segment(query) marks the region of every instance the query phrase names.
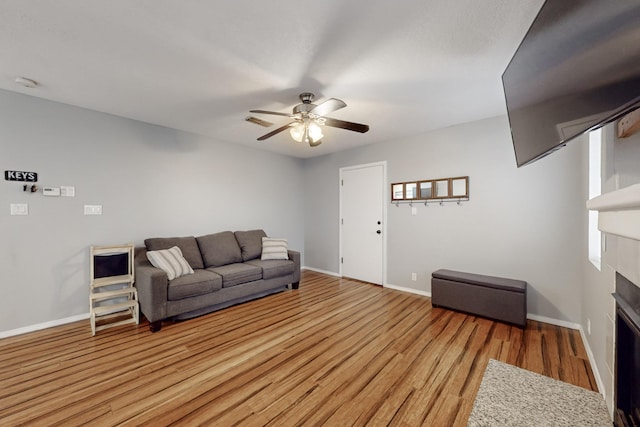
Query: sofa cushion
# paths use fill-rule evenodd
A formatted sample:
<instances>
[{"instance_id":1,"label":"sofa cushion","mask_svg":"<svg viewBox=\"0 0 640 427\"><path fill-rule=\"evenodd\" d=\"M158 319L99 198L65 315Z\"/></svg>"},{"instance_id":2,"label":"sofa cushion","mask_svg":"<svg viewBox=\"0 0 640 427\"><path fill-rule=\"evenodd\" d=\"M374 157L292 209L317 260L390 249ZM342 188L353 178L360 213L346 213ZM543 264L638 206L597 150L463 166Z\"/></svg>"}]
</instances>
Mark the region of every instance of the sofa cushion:
<instances>
[{"instance_id":1,"label":"sofa cushion","mask_svg":"<svg viewBox=\"0 0 640 427\"><path fill-rule=\"evenodd\" d=\"M180 249L184 257L193 269L202 269L204 266L196 238L192 236L186 237L154 238L145 239L145 245L148 251L154 251L168 249L174 246L178 246Z\"/></svg>"},{"instance_id":2,"label":"sofa cushion","mask_svg":"<svg viewBox=\"0 0 640 427\"><path fill-rule=\"evenodd\" d=\"M262 250L262 238L267 236L263 230L259 229L258 230L242 231L237 231L234 233L237 241L241 249L242 260L246 261L258 258L261 256Z\"/></svg>"},{"instance_id":3,"label":"sofa cushion","mask_svg":"<svg viewBox=\"0 0 640 427\"><path fill-rule=\"evenodd\" d=\"M240 284L262 279L262 269L257 266L244 263L235 263L221 266L208 268L207 270L213 272L222 276L222 288L231 287Z\"/></svg>"},{"instance_id":4,"label":"sofa cushion","mask_svg":"<svg viewBox=\"0 0 640 427\"><path fill-rule=\"evenodd\" d=\"M182 276L170 281L168 287L168 300L178 300L201 295L217 291L222 288L222 277L210 271L202 269L196 269L192 275Z\"/></svg>"},{"instance_id":5,"label":"sofa cushion","mask_svg":"<svg viewBox=\"0 0 640 427\"><path fill-rule=\"evenodd\" d=\"M262 239L262 247L261 260L284 260L288 259L288 254L287 239L280 239L264 237Z\"/></svg>"},{"instance_id":6,"label":"sofa cushion","mask_svg":"<svg viewBox=\"0 0 640 427\"><path fill-rule=\"evenodd\" d=\"M293 273L295 268L295 263L290 260L261 260L257 259L246 262L248 264L256 266L262 268L262 277L266 280L271 278L284 276Z\"/></svg>"},{"instance_id":7,"label":"sofa cushion","mask_svg":"<svg viewBox=\"0 0 640 427\"><path fill-rule=\"evenodd\" d=\"M205 267L207 268L242 262L241 250L232 231L223 232L201 236L196 239L201 252Z\"/></svg>"},{"instance_id":8,"label":"sofa cushion","mask_svg":"<svg viewBox=\"0 0 640 427\"><path fill-rule=\"evenodd\" d=\"M173 280L174 278L189 274L193 274L195 272L183 256L179 247L175 246L166 250L148 251L146 253L148 259L153 266L162 270L166 273L169 280Z\"/></svg>"}]
</instances>

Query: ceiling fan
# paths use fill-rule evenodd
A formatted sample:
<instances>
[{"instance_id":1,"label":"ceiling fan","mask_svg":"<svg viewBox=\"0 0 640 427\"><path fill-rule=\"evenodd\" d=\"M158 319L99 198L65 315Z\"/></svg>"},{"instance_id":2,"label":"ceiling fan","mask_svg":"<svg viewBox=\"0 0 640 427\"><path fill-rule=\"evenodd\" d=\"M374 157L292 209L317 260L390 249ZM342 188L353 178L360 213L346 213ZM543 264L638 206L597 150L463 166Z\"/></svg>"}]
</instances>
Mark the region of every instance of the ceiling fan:
<instances>
[{"instance_id":1,"label":"ceiling fan","mask_svg":"<svg viewBox=\"0 0 640 427\"><path fill-rule=\"evenodd\" d=\"M320 145L323 137L321 126L329 126L364 133L370 129L368 125L345 121L327 117L325 115L347 106L342 100L331 98L317 105L312 103L315 97L313 93L306 92L300 94L299 97L302 103L294 106L291 114L264 110L250 110L251 113L268 114L289 117L292 121L258 138L257 141L263 141L285 130L290 129L290 133L293 139L299 142L306 142L312 147ZM249 121L255 122L256 121L247 119Z\"/></svg>"}]
</instances>

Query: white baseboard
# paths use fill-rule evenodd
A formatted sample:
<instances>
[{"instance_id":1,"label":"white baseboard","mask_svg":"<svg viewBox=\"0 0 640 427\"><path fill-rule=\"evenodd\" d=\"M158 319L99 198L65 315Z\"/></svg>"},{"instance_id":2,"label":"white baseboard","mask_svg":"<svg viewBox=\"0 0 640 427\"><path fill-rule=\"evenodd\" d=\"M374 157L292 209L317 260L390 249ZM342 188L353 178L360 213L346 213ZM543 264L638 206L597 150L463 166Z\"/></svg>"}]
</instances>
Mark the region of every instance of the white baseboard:
<instances>
[{"instance_id":1,"label":"white baseboard","mask_svg":"<svg viewBox=\"0 0 640 427\"><path fill-rule=\"evenodd\" d=\"M586 350L587 354L593 374L595 378L597 386L607 405L609 407L609 403L606 396L604 384L601 377L597 366L596 361L585 334L583 329L581 325L577 328L579 329L583 344ZM612 415L612 408L607 408L610 410L610 415Z\"/></svg>"},{"instance_id":2,"label":"white baseboard","mask_svg":"<svg viewBox=\"0 0 640 427\"><path fill-rule=\"evenodd\" d=\"M399 286L386 283L388 284L384 284L384 287L387 288L404 292L406 292L423 296L430 297L431 297L431 293L426 291L416 290L416 289Z\"/></svg>"},{"instance_id":3,"label":"white baseboard","mask_svg":"<svg viewBox=\"0 0 640 427\"><path fill-rule=\"evenodd\" d=\"M576 323L550 318L543 316L536 315L528 313L526 318L528 319L545 323L551 324L556 326L565 327L570 329L579 330L581 329L580 325Z\"/></svg>"},{"instance_id":4,"label":"white baseboard","mask_svg":"<svg viewBox=\"0 0 640 427\"><path fill-rule=\"evenodd\" d=\"M90 314L87 313L82 314L65 318L42 323L20 328L7 331L0 331L0 338L5 338L13 336L21 335L27 333L49 328L74 322L89 319Z\"/></svg>"},{"instance_id":5,"label":"white baseboard","mask_svg":"<svg viewBox=\"0 0 640 427\"><path fill-rule=\"evenodd\" d=\"M315 268L306 266L302 266L301 269L304 270L308 270L320 273L325 274L336 277L342 277L339 273L327 271L320 269Z\"/></svg>"}]
</instances>

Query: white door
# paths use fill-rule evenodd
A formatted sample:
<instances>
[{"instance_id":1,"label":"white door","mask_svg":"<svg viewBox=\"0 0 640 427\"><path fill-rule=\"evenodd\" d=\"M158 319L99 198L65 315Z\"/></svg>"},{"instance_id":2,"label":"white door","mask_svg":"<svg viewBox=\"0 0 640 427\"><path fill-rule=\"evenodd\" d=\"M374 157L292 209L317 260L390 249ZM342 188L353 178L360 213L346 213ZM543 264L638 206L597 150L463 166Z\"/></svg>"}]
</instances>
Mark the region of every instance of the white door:
<instances>
[{"instance_id":1,"label":"white door","mask_svg":"<svg viewBox=\"0 0 640 427\"><path fill-rule=\"evenodd\" d=\"M340 195L341 217L341 231L340 235L341 249L341 276L348 277L380 285L384 284L385 250L385 205L384 201L386 173L386 164L382 162L345 168L340 168L341 188Z\"/></svg>"}]
</instances>

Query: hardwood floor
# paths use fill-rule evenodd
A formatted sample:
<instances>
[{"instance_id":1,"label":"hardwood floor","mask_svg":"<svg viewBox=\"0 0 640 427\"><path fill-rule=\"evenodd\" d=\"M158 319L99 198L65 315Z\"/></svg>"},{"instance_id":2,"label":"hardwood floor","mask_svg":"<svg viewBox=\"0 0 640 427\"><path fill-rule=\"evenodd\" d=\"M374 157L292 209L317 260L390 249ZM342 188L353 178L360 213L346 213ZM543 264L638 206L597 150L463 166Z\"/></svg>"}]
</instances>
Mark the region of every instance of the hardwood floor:
<instances>
[{"instance_id":1,"label":"hardwood floor","mask_svg":"<svg viewBox=\"0 0 640 427\"><path fill-rule=\"evenodd\" d=\"M578 331L529 320L526 330L444 309L432 309L429 298L306 271L298 291L288 291L183 322L165 324L159 333L150 334L147 323L110 328L92 337L89 320L0 340L0 425L186 425L247 426L332 425L465 426L489 357L592 390L598 390Z\"/></svg>"}]
</instances>

